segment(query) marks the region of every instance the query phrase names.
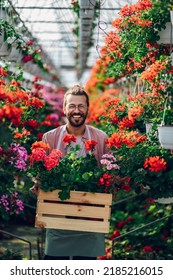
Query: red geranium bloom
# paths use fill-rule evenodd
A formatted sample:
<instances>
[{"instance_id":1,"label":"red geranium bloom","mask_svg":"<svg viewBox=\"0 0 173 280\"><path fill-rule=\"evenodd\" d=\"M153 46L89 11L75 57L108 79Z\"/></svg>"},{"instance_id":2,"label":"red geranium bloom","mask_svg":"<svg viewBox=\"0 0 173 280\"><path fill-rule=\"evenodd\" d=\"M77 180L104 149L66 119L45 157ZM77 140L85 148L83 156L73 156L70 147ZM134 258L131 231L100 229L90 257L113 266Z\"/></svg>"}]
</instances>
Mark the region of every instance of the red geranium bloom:
<instances>
[{"instance_id":1,"label":"red geranium bloom","mask_svg":"<svg viewBox=\"0 0 173 280\"><path fill-rule=\"evenodd\" d=\"M7 75L7 73L5 69L1 67L0 68L0 76L2 76L6 77Z\"/></svg>"},{"instance_id":2,"label":"red geranium bloom","mask_svg":"<svg viewBox=\"0 0 173 280\"><path fill-rule=\"evenodd\" d=\"M93 151L93 150L98 143L97 141L93 140L87 140L85 143L85 149L88 151Z\"/></svg>"},{"instance_id":3,"label":"red geranium bloom","mask_svg":"<svg viewBox=\"0 0 173 280\"><path fill-rule=\"evenodd\" d=\"M24 63L25 63L32 60L32 56L28 55L24 56L26 57L22 57L24 58L22 59Z\"/></svg>"},{"instance_id":4,"label":"red geranium bloom","mask_svg":"<svg viewBox=\"0 0 173 280\"><path fill-rule=\"evenodd\" d=\"M32 165L34 161L42 161L46 155L46 151L42 148L35 148L37 149L33 149L32 152L31 156L30 157L30 161Z\"/></svg>"},{"instance_id":5,"label":"red geranium bloom","mask_svg":"<svg viewBox=\"0 0 173 280\"><path fill-rule=\"evenodd\" d=\"M143 251L146 252L152 252L153 250L154 249L150 246L144 246Z\"/></svg>"},{"instance_id":6,"label":"red geranium bloom","mask_svg":"<svg viewBox=\"0 0 173 280\"><path fill-rule=\"evenodd\" d=\"M74 135L70 134L66 134L66 136L65 134L62 140L64 144L70 144L72 142L76 142L76 139Z\"/></svg>"},{"instance_id":7,"label":"red geranium bloom","mask_svg":"<svg viewBox=\"0 0 173 280\"><path fill-rule=\"evenodd\" d=\"M47 170L51 170L51 169L56 167L59 163L59 158L57 157L52 157L50 153L49 155L44 158L44 166L45 166Z\"/></svg>"},{"instance_id":8,"label":"red geranium bloom","mask_svg":"<svg viewBox=\"0 0 173 280\"><path fill-rule=\"evenodd\" d=\"M164 170L166 170L166 163L163 158L162 158L159 156L154 156L150 157L146 158L146 159L143 166L145 167L143 168L147 168L152 172L156 172Z\"/></svg>"}]
</instances>

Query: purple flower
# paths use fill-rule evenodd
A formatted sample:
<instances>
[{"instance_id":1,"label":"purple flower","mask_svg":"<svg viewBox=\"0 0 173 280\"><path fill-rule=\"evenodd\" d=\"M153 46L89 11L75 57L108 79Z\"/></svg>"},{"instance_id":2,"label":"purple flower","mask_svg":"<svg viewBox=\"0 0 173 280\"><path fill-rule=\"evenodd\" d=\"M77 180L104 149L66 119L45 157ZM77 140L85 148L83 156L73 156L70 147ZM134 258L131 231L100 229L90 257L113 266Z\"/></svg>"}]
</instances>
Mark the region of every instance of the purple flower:
<instances>
[{"instance_id":1,"label":"purple flower","mask_svg":"<svg viewBox=\"0 0 173 280\"><path fill-rule=\"evenodd\" d=\"M24 170L25 172L26 168L26 164L27 166L26 162L28 158L28 154L26 149L23 147L16 143L12 143L10 147L10 151L14 154L9 161L9 163L13 164L17 169Z\"/></svg>"}]
</instances>

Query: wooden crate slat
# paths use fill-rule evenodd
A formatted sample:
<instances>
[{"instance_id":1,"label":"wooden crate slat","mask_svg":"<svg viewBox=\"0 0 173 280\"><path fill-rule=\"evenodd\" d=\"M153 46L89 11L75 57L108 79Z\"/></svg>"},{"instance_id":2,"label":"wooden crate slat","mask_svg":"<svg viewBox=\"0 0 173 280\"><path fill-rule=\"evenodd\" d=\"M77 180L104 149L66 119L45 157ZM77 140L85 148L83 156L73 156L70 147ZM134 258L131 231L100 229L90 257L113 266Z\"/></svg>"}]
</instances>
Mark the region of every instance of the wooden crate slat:
<instances>
[{"instance_id":1,"label":"wooden crate slat","mask_svg":"<svg viewBox=\"0 0 173 280\"><path fill-rule=\"evenodd\" d=\"M93 206L78 205L64 204L49 203L45 202L40 202L40 200L38 204L37 211L41 214L50 214L54 215L56 214L61 215L65 215L83 217L87 217L96 218L109 219L110 213L110 207L108 206L103 207Z\"/></svg>"},{"instance_id":2,"label":"wooden crate slat","mask_svg":"<svg viewBox=\"0 0 173 280\"><path fill-rule=\"evenodd\" d=\"M99 193L81 192L79 191L71 191L70 195L70 199L64 200L67 202L70 200L72 202L79 202L84 203L97 204L110 205L112 201L112 196L111 194ZM60 190L56 190L51 192L45 192L40 189L39 192L39 199L48 200L52 200L56 199L57 201L61 201L58 196L58 194Z\"/></svg>"},{"instance_id":3,"label":"wooden crate slat","mask_svg":"<svg viewBox=\"0 0 173 280\"><path fill-rule=\"evenodd\" d=\"M56 190L52 192L46 192L39 190L37 205L37 211L36 218L35 227L41 227L59 229L72 230L92 232L96 232L109 233L109 221L111 209L110 207L112 200L112 195L110 194L95 193L72 191L70 193L70 199L63 201L59 199L58 194L60 190Z\"/></svg>"},{"instance_id":4,"label":"wooden crate slat","mask_svg":"<svg viewBox=\"0 0 173 280\"><path fill-rule=\"evenodd\" d=\"M60 218L42 217L37 216L36 219L36 227L52 228L56 229L73 230L88 232L95 232L108 233L109 231L109 222L105 222L86 220L69 219L65 218Z\"/></svg>"}]
</instances>

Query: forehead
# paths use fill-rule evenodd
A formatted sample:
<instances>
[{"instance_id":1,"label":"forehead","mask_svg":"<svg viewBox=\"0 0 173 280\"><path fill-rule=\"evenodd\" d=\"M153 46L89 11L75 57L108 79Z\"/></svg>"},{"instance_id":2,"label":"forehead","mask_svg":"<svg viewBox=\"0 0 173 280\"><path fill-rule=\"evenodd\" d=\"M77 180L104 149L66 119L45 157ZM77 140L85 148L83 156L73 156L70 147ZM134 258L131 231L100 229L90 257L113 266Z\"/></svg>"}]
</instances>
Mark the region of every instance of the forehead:
<instances>
[{"instance_id":1,"label":"forehead","mask_svg":"<svg viewBox=\"0 0 173 280\"><path fill-rule=\"evenodd\" d=\"M88 103L86 101L86 97L83 95L80 96L79 94L79 96L75 95L71 95L71 94L67 96L66 99L66 104L77 104L75 105L80 104L84 104Z\"/></svg>"}]
</instances>

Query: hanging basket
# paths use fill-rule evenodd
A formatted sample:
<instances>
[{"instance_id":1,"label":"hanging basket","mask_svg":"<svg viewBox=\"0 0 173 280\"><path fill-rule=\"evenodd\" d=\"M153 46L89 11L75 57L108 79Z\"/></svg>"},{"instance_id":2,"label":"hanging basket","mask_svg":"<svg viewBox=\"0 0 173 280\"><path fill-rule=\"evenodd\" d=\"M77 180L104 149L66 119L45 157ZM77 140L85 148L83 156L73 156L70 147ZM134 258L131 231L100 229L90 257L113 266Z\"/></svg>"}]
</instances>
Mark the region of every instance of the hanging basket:
<instances>
[{"instance_id":1,"label":"hanging basket","mask_svg":"<svg viewBox=\"0 0 173 280\"><path fill-rule=\"evenodd\" d=\"M168 197L170 198L160 198L154 201L161 204L172 204L173 202L173 197Z\"/></svg>"},{"instance_id":2,"label":"hanging basket","mask_svg":"<svg viewBox=\"0 0 173 280\"><path fill-rule=\"evenodd\" d=\"M3 43L0 48L0 57L6 56L10 56L9 55L11 51L11 46L10 49L7 42L3 42Z\"/></svg>"},{"instance_id":3,"label":"hanging basket","mask_svg":"<svg viewBox=\"0 0 173 280\"><path fill-rule=\"evenodd\" d=\"M158 34L160 37L159 41L158 39L158 44L169 44L173 43L171 41L171 36L172 38L171 33L172 29L171 22L167 22L166 24L166 28L161 30L161 31L158 32Z\"/></svg>"},{"instance_id":4,"label":"hanging basket","mask_svg":"<svg viewBox=\"0 0 173 280\"><path fill-rule=\"evenodd\" d=\"M82 231L89 232L93 232L108 233L109 231L110 207L112 200L112 194L100 193L95 193L76 191L70 191L70 198L64 201L60 200L58 194L61 190L57 190L50 192L45 192L39 189L35 227L40 228L47 228L60 229Z\"/></svg>"},{"instance_id":5,"label":"hanging basket","mask_svg":"<svg viewBox=\"0 0 173 280\"><path fill-rule=\"evenodd\" d=\"M153 123L145 123L146 130L146 134L149 134L150 133L152 129Z\"/></svg>"},{"instance_id":6,"label":"hanging basket","mask_svg":"<svg viewBox=\"0 0 173 280\"><path fill-rule=\"evenodd\" d=\"M13 45L11 51L9 55L8 60L14 62L21 62L22 60L23 55L22 57L22 55L16 47L17 46Z\"/></svg>"},{"instance_id":7,"label":"hanging basket","mask_svg":"<svg viewBox=\"0 0 173 280\"><path fill-rule=\"evenodd\" d=\"M158 135L159 141L162 147L166 149L171 149L172 151L173 147L173 126L158 126Z\"/></svg>"}]
</instances>

